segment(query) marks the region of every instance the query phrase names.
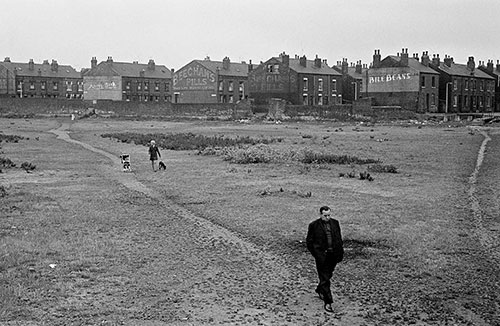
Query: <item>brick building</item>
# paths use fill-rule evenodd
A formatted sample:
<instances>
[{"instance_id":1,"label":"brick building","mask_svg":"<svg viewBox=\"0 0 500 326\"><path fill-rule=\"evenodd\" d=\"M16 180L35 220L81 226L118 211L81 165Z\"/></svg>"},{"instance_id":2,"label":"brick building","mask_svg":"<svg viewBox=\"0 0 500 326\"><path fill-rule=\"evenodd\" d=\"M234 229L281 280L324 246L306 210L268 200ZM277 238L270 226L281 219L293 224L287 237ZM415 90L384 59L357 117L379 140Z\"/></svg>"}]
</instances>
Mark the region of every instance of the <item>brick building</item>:
<instances>
[{"instance_id":1,"label":"brick building","mask_svg":"<svg viewBox=\"0 0 500 326\"><path fill-rule=\"evenodd\" d=\"M342 74L342 97L344 103L351 103L363 97L365 95L361 92L363 85L363 81L365 78L368 68L366 64L362 64L361 61L357 61L355 65L352 62L350 66L346 58L345 57L342 61L338 61L336 66L333 66L333 68Z\"/></svg>"},{"instance_id":2,"label":"brick building","mask_svg":"<svg viewBox=\"0 0 500 326\"><path fill-rule=\"evenodd\" d=\"M91 61L91 68L83 73L84 95L84 100L102 100L125 101L154 102L167 102L171 101L172 71L165 66L155 64L154 60L149 60L148 64L142 64L135 61L131 63L125 62L113 62L112 56L98 64L94 56Z\"/></svg>"},{"instance_id":3,"label":"brick building","mask_svg":"<svg viewBox=\"0 0 500 326\"><path fill-rule=\"evenodd\" d=\"M287 54L283 53L277 57L273 57L268 60L249 72L249 87L250 97L257 104L266 104L270 99L277 98L282 99L292 104L299 105L317 105L342 104L342 75L337 71L329 67L326 61L317 57L313 60L307 60L306 56L291 58Z\"/></svg>"},{"instance_id":4,"label":"brick building","mask_svg":"<svg viewBox=\"0 0 500 326\"><path fill-rule=\"evenodd\" d=\"M473 56L469 57L467 64L458 64L454 62L453 58L446 55L442 63L438 55L433 57L430 66L440 73L440 81L439 85L440 103L442 103L442 108L439 112L450 113L479 113L492 112L493 108L495 92L495 78L476 68Z\"/></svg>"},{"instance_id":5,"label":"brick building","mask_svg":"<svg viewBox=\"0 0 500 326\"><path fill-rule=\"evenodd\" d=\"M26 63L12 62L8 57L2 62L0 62L0 96L16 97L25 98L29 97L38 98L44 98L48 97L55 98L81 98L83 94L83 80L80 73L72 67L68 65L59 65L54 59L50 64L47 59L41 64L34 63L33 58Z\"/></svg>"},{"instance_id":6,"label":"brick building","mask_svg":"<svg viewBox=\"0 0 500 326\"><path fill-rule=\"evenodd\" d=\"M173 75L173 81L174 103L235 103L248 97L247 87L249 66L252 64L230 62L230 58L226 57L221 61L213 61L209 59L192 61L178 70Z\"/></svg>"},{"instance_id":7,"label":"brick building","mask_svg":"<svg viewBox=\"0 0 500 326\"><path fill-rule=\"evenodd\" d=\"M440 76L438 72L430 67L430 62L427 53L424 53L420 61L416 53L410 59L407 49L403 49L402 52L396 55L390 55L381 60L380 50L375 50L372 66L367 70L362 87L362 92L365 97L372 97L374 105L389 106L400 106L406 109L421 113L428 112L437 112L439 100L439 85Z\"/></svg>"},{"instance_id":8,"label":"brick building","mask_svg":"<svg viewBox=\"0 0 500 326\"><path fill-rule=\"evenodd\" d=\"M495 68L493 61L491 60L490 59L485 67L484 62L480 64L478 69L486 73L495 79L495 94L492 106L494 108L494 112L500 112L500 63L498 59Z\"/></svg>"}]
</instances>

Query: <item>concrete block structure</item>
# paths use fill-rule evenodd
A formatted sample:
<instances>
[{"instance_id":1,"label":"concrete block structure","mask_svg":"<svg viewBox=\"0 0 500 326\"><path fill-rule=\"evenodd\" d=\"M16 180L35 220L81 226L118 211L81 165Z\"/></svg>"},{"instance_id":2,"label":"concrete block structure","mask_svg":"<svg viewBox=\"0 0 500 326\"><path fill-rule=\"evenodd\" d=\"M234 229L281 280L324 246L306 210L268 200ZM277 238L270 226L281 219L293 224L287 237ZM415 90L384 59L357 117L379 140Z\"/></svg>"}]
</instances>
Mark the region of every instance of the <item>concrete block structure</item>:
<instances>
[{"instance_id":1,"label":"concrete block structure","mask_svg":"<svg viewBox=\"0 0 500 326\"><path fill-rule=\"evenodd\" d=\"M7 57L0 64L0 97L39 98L62 98L77 99L82 98L83 92L83 80L80 72L78 72L72 67L68 65L61 65L54 59L50 64L47 59L41 64L35 63L31 58L28 63L13 62Z\"/></svg>"},{"instance_id":2,"label":"concrete block structure","mask_svg":"<svg viewBox=\"0 0 500 326\"><path fill-rule=\"evenodd\" d=\"M146 64L142 64L135 61L131 63L125 62L114 62L111 56L107 60L97 64L97 60L94 56L91 61L91 68L83 74L84 100L102 100L125 101L148 102L171 102L172 76L172 71L163 65L157 65L152 59Z\"/></svg>"},{"instance_id":3,"label":"concrete block structure","mask_svg":"<svg viewBox=\"0 0 500 326\"><path fill-rule=\"evenodd\" d=\"M266 104L273 99L280 99L284 100L288 103L296 105L330 105L342 103L342 74L327 65L327 61L317 57L313 60L308 60L305 55L301 57L290 58L286 53L282 53L277 57L273 57L258 66L249 73L249 78L250 98L257 104Z\"/></svg>"},{"instance_id":4,"label":"concrete block structure","mask_svg":"<svg viewBox=\"0 0 500 326\"><path fill-rule=\"evenodd\" d=\"M173 75L173 103L236 103L248 97L248 85L247 87L249 67L253 64L239 63L231 62L229 57L225 57L222 61L213 61L208 58L204 60L194 60L177 70Z\"/></svg>"}]
</instances>

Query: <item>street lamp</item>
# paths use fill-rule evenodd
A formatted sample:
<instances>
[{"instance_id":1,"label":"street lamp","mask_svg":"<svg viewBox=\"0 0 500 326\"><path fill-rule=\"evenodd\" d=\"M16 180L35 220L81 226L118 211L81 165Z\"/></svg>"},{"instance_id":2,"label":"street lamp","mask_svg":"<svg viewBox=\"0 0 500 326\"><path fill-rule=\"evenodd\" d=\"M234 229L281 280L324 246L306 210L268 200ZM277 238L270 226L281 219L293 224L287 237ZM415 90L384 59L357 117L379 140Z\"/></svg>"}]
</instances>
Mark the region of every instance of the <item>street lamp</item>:
<instances>
[{"instance_id":1,"label":"street lamp","mask_svg":"<svg viewBox=\"0 0 500 326\"><path fill-rule=\"evenodd\" d=\"M446 88L446 104L445 111L446 115L448 113L449 97L449 90L448 86L452 84L451 82L447 82L446 85L445 90Z\"/></svg>"}]
</instances>

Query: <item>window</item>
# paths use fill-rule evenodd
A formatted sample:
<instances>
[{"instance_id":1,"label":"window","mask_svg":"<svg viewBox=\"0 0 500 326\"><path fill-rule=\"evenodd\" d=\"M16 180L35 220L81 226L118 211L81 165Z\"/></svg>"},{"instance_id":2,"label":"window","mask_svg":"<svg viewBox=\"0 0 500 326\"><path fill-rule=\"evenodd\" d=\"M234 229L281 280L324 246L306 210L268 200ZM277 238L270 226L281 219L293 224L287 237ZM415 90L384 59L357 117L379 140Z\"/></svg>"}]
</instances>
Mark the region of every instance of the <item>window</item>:
<instances>
[{"instance_id":1,"label":"window","mask_svg":"<svg viewBox=\"0 0 500 326\"><path fill-rule=\"evenodd\" d=\"M231 92L233 91L234 85L233 81L229 81L228 91Z\"/></svg>"},{"instance_id":2,"label":"window","mask_svg":"<svg viewBox=\"0 0 500 326\"><path fill-rule=\"evenodd\" d=\"M421 79L421 87L424 88L425 88L425 76L422 76Z\"/></svg>"},{"instance_id":3,"label":"window","mask_svg":"<svg viewBox=\"0 0 500 326\"><path fill-rule=\"evenodd\" d=\"M436 97L434 93L433 92L431 99L431 103L432 105L436 105Z\"/></svg>"},{"instance_id":4,"label":"window","mask_svg":"<svg viewBox=\"0 0 500 326\"><path fill-rule=\"evenodd\" d=\"M467 78L465 81L465 90L468 90L469 86L469 81Z\"/></svg>"},{"instance_id":5,"label":"window","mask_svg":"<svg viewBox=\"0 0 500 326\"><path fill-rule=\"evenodd\" d=\"M483 91L484 89L484 83L481 79L481 81L479 81L480 91Z\"/></svg>"},{"instance_id":6,"label":"window","mask_svg":"<svg viewBox=\"0 0 500 326\"><path fill-rule=\"evenodd\" d=\"M244 82L240 81L239 84L239 92L242 93L244 92Z\"/></svg>"},{"instance_id":7,"label":"window","mask_svg":"<svg viewBox=\"0 0 500 326\"><path fill-rule=\"evenodd\" d=\"M83 83L82 81L78 81L77 84L78 91L81 92L83 91Z\"/></svg>"},{"instance_id":8,"label":"window","mask_svg":"<svg viewBox=\"0 0 500 326\"><path fill-rule=\"evenodd\" d=\"M53 90L56 91L58 90L58 82L53 82Z\"/></svg>"},{"instance_id":9,"label":"window","mask_svg":"<svg viewBox=\"0 0 500 326\"><path fill-rule=\"evenodd\" d=\"M459 80L455 79L453 81L453 90L457 90L458 88L458 81Z\"/></svg>"},{"instance_id":10,"label":"window","mask_svg":"<svg viewBox=\"0 0 500 326\"><path fill-rule=\"evenodd\" d=\"M454 95L453 98L453 106L456 107L457 107L458 102L458 98L457 95Z\"/></svg>"},{"instance_id":11,"label":"window","mask_svg":"<svg viewBox=\"0 0 500 326\"><path fill-rule=\"evenodd\" d=\"M279 64L268 64L267 67L267 72L270 73L278 73L279 71Z\"/></svg>"},{"instance_id":12,"label":"window","mask_svg":"<svg viewBox=\"0 0 500 326\"><path fill-rule=\"evenodd\" d=\"M468 101L468 96L466 95L464 95L464 107L467 108L469 104Z\"/></svg>"},{"instance_id":13,"label":"window","mask_svg":"<svg viewBox=\"0 0 500 326\"><path fill-rule=\"evenodd\" d=\"M233 103L234 102L234 98L233 95L229 95L229 103Z\"/></svg>"},{"instance_id":14,"label":"window","mask_svg":"<svg viewBox=\"0 0 500 326\"><path fill-rule=\"evenodd\" d=\"M30 87L29 85L30 90L35 90L35 82L34 81L30 81Z\"/></svg>"},{"instance_id":15,"label":"window","mask_svg":"<svg viewBox=\"0 0 500 326\"><path fill-rule=\"evenodd\" d=\"M67 81L66 84L66 90L67 92L71 92L72 90L72 83L71 81Z\"/></svg>"},{"instance_id":16,"label":"window","mask_svg":"<svg viewBox=\"0 0 500 326\"><path fill-rule=\"evenodd\" d=\"M270 64L268 64L267 67L267 71L268 73L272 73L274 69L274 65Z\"/></svg>"},{"instance_id":17,"label":"window","mask_svg":"<svg viewBox=\"0 0 500 326\"><path fill-rule=\"evenodd\" d=\"M492 97L488 96L486 98L487 101L486 104L489 109L491 106L491 98Z\"/></svg>"},{"instance_id":18,"label":"window","mask_svg":"<svg viewBox=\"0 0 500 326\"><path fill-rule=\"evenodd\" d=\"M319 94L318 97L318 105L323 105L323 98L322 94Z\"/></svg>"},{"instance_id":19,"label":"window","mask_svg":"<svg viewBox=\"0 0 500 326\"><path fill-rule=\"evenodd\" d=\"M219 88L218 86L219 91L223 91L223 81L219 81Z\"/></svg>"},{"instance_id":20,"label":"window","mask_svg":"<svg viewBox=\"0 0 500 326\"><path fill-rule=\"evenodd\" d=\"M145 81L144 84L144 90L147 91L149 90L149 81Z\"/></svg>"},{"instance_id":21,"label":"window","mask_svg":"<svg viewBox=\"0 0 500 326\"><path fill-rule=\"evenodd\" d=\"M131 82L129 81L127 81L125 85L125 89L128 90L130 90L131 86Z\"/></svg>"},{"instance_id":22,"label":"window","mask_svg":"<svg viewBox=\"0 0 500 326\"><path fill-rule=\"evenodd\" d=\"M137 89L139 92L142 88L142 82L139 82L138 80L137 85Z\"/></svg>"},{"instance_id":23,"label":"window","mask_svg":"<svg viewBox=\"0 0 500 326\"><path fill-rule=\"evenodd\" d=\"M301 104L306 105L308 104L308 99L307 101L308 97L307 94L303 94L303 103Z\"/></svg>"},{"instance_id":24,"label":"window","mask_svg":"<svg viewBox=\"0 0 500 326\"><path fill-rule=\"evenodd\" d=\"M159 91L160 87L160 83L159 82L155 82L155 91Z\"/></svg>"},{"instance_id":25,"label":"window","mask_svg":"<svg viewBox=\"0 0 500 326\"><path fill-rule=\"evenodd\" d=\"M46 81L42 81L41 84L41 89L44 90L46 89Z\"/></svg>"},{"instance_id":26,"label":"window","mask_svg":"<svg viewBox=\"0 0 500 326\"><path fill-rule=\"evenodd\" d=\"M436 77L434 76L433 75L431 81L431 85L434 89L436 86Z\"/></svg>"},{"instance_id":27,"label":"window","mask_svg":"<svg viewBox=\"0 0 500 326\"><path fill-rule=\"evenodd\" d=\"M169 84L167 81L165 84L165 92L169 92Z\"/></svg>"},{"instance_id":28,"label":"window","mask_svg":"<svg viewBox=\"0 0 500 326\"><path fill-rule=\"evenodd\" d=\"M308 91L308 78L303 78L303 91Z\"/></svg>"},{"instance_id":29,"label":"window","mask_svg":"<svg viewBox=\"0 0 500 326\"><path fill-rule=\"evenodd\" d=\"M332 86L331 90L332 88L332 93L337 91L337 82L334 78L334 80L332 80Z\"/></svg>"},{"instance_id":30,"label":"window","mask_svg":"<svg viewBox=\"0 0 500 326\"><path fill-rule=\"evenodd\" d=\"M318 91L323 91L323 79L321 78L319 79L318 80Z\"/></svg>"}]
</instances>

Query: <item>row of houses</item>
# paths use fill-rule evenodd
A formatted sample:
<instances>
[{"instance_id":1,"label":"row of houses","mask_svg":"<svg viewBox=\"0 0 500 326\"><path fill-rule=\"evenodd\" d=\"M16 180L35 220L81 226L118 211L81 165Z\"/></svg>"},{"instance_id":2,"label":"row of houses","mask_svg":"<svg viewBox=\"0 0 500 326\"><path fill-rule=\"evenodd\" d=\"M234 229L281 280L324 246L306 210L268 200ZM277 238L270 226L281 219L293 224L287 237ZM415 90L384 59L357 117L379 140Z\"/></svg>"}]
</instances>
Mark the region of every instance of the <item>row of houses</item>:
<instances>
[{"instance_id":1,"label":"row of houses","mask_svg":"<svg viewBox=\"0 0 500 326\"><path fill-rule=\"evenodd\" d=\"M0 96L25 97L46 97L94 100L189 103L234 103L245 100L260 104L268 103L272 99L281 99L294 105L333 105L353 102L363 98L371 98L373 104L380 106L399 106L422 113L475 113L500 112L500 63L491 61L475 63L474 58L470 56L465 64L457 63L447 54L442 60L436 53L431 58L426 51L420 56L416 53L409 56L407 48L399 53L382 58L379 50L375 50L372 62L368 65L361 62L351 63L345 58L330 67L325 59L317 57L311 59L296 55L291 57L284 52L258 64L242 62L232 62L227 56L221 61L214 61L207 57L203 60L193 60L176 71L151 60L146 64L135 62L115 62L112 57L98 63L96 57L91 58L90 67L79 72L67 65L60 65L54 60L37 64L31 60L27 63L16 63L7 58L0 64Z\"/></svg>"}]
</instances>

